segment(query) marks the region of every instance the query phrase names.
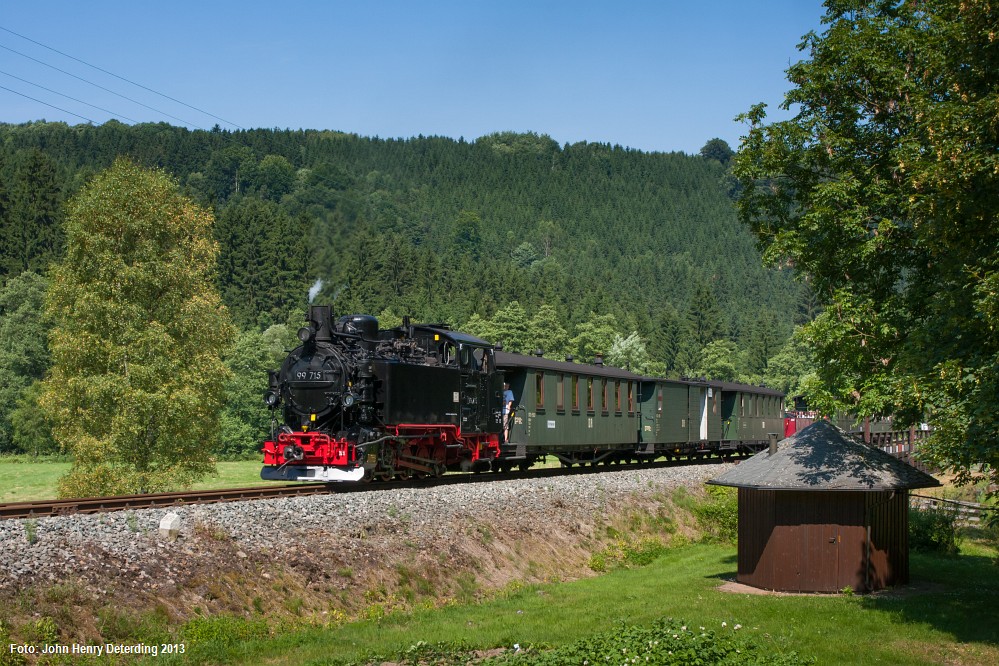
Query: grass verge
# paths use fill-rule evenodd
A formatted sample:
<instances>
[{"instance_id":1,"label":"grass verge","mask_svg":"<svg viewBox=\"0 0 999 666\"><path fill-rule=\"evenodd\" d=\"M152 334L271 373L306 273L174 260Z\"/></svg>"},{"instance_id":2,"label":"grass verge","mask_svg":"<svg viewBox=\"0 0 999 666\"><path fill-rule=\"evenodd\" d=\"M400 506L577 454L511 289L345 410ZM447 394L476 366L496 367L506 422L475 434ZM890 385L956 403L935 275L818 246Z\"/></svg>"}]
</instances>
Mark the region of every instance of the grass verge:
<instances>
[{"instance_id":1,"label":"grass verge","mask_svg":"<svg viewBox=\"0 0 999 666\"><path fill-rule=\"evenodd\" d=\"M569 583L512 588L483 603L384 615L377 619L318 627L308 627L236 642L223 638L192 642L183 658L159 657L155 664L205 663L338 665L381 662L390 659L406 663L406 654L419 654L421 645L443 664L465 663L472 651L506 647L505 659L514 646L539 648L571 646L622 626L648 629L664 618L674 618L695 633L733 631L735 626L766 655L787 656L787 663L837 663L874 664L999 663L999 626L986 619L994 617L999 590L999 570L989 558L977 556L948 557L913 554L911 561L912 586L876 595L775 596L721 592L717 586L736 575L735 549L729 545L699 544L672 550L647 566L615 570L603 576ZM449 645L455 655L447 657Z\"/></svg>"}]
</instances>

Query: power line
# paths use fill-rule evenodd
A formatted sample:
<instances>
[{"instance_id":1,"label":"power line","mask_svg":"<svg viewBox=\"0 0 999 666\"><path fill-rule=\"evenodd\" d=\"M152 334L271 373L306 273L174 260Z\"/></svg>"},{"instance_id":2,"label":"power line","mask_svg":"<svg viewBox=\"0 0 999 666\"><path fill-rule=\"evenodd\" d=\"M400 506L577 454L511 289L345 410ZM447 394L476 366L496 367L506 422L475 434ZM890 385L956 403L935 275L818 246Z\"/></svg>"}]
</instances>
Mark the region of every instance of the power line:
<instances>
[{"instance_id":1,"label":"power line","mask_svg":"<svg viewBox=\"0 0 999 666\"><path fill-rule=\"evenodd\" d=\"M61 108L17 91L0 85L0 89L3 89L31 100L58 110L87 121L93 124L99 124L95 121L86 117Z\"/></svg>"},{"instance_id":2,"label":"power line","mask_svg":"<svg viewBox=\"0 0 999 666\"><path fill-rule=\"evenodd\" d=\"M241 126L232 122L170 96L125 78L114 73L70 55L0 25L0 29L47 49L109 75L172 101L221 121L242 130L246 130Z\"/></svg>"},{"instance_id":3,"label":"power line","mask_svg":"<svg viewBox=\"0 0 999 666\"><path fill-rule=\"evenodd\" d=\"M49 92L66 98L102 111L111 115L133 123L139 123L140 121L118 114L114 112L73 97L48 88L19 77L8 72L0 70L0 74L3 74L7 76Z\"/></svg>"},{"instance_id":4,"label":"power line","mask_svg":"<svg viewBox=\"0 0 999 666\"><path fill-rule=\"evenodd\" d=\"M200 129L204 130L207 129L196 124L177 117L155 108L121 94L88 80L28 55L6 46L0 44L0 48L4 49L72 77L131 102L178 121L186 125L192 125Z\"/></svg>"}]
</instances>

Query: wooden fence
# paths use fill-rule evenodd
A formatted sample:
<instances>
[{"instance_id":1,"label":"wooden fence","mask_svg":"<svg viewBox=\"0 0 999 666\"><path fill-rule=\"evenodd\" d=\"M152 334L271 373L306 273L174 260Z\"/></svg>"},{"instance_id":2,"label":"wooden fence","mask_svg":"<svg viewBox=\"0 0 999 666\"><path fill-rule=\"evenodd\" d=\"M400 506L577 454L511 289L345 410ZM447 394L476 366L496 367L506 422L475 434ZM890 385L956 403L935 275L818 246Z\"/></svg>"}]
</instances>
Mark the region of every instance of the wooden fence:
<instances>
[{"instance_id":1,"label":"wooden fence","mask_svg":"<svg viewBox=\"0 0 999 666\"><path fill-rule=\"evenodd\" d=\"M952 514L956 524L972 526L978 526L983 520L988 518L997 508L973 502L946 499L922 495L910 494L910 506L921 509L929 509L941 511Z\"/></svg>"},{"instance_id":2,"label":"wooden fence","mask_svg":"<svg viewBox=\"0 0 999 666\"><path fill-rule=\"evenodd\" d=\"M921 441L930 435L929 431L911 428L903 431L871 432L867 429L863 433L863 439L866 443L890 454L927 473L932 473L933 469L917 460L914 455Z\"/></svg>"}]
</instances>

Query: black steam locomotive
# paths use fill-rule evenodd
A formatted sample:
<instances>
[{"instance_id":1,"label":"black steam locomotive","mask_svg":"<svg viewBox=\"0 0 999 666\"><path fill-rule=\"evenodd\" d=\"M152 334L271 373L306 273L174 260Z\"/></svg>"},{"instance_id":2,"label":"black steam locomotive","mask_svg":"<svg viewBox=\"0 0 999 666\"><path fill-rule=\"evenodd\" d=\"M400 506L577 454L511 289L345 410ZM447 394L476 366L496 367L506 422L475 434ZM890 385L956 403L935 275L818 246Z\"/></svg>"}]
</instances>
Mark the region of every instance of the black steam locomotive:
<instances>
[{"instance_id":1,"label":"black steam locomotive","mask_svg":"<svg viewBox=\"0 0 999 666\"><path fill-rule=\"evenodd\" d=\"M502 373L496 372L493 346L483 340L438 326L411 325L380 331L376 318L365 315L345 316L333 321L329 306L310 306L307 324L297 332L302 345L291 351L279 370L270 373L270 387L263 399L274 410L283 407L283 424L275 426L271 439L264 444L265 465L261 477L269 480L350 481L443 474L448 468L469 470L486 465L500 454Z\"/></svg>"}]
</instances>

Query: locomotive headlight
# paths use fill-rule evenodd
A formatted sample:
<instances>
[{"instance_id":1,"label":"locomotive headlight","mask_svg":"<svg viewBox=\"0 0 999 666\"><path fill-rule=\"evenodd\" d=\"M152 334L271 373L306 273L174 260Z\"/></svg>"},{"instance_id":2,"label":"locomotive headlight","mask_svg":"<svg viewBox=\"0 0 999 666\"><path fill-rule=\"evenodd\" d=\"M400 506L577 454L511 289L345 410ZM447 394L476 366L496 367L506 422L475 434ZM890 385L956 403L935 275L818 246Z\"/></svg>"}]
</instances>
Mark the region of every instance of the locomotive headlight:
<instances>
[{"instance_id":1,"label":"locomotive headlight","mask_svg":"<svg viewBox=\"0 0 999 666\"><path fill-rule=\"evenodd\" d=\"M268 391L264 393L263 399L265 403L268 407L275 407L279 401L279 397L277 393L273 391Z\"/></svg>"},{"instance_id":2,"label":"locomotive headlight","mask_svg":"<svg viewBox=\"0 0 999 666\"><path fill-rule=\"evenodd\" d=\"M348 392L349 393L345 393L342 399L343 405L345 407L350 407L354 404L356 399L354 395Z\"/></svg>"},{"instance_id":3,"label":"locomotive headlight","mask_svg":"<svg viewBox=\"0 0 999 666\"><path fill-rule=\"evenodd\" d=\"M302 343L308 342L314 338L316 334L316 329L310 325L305 327L300 328L297 333L297 336Z\"/></svg>"}]
</instances>

